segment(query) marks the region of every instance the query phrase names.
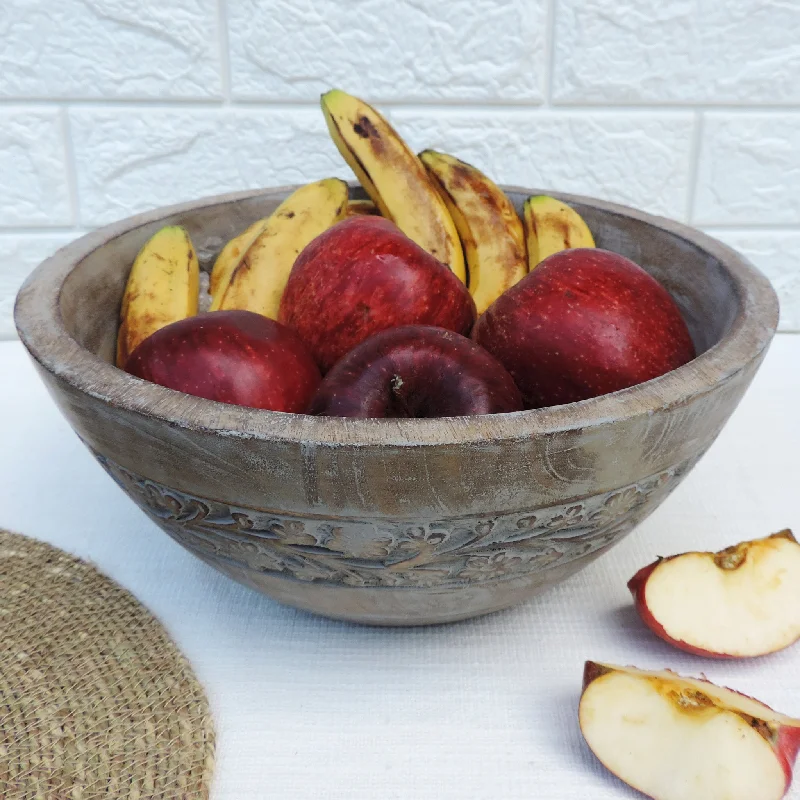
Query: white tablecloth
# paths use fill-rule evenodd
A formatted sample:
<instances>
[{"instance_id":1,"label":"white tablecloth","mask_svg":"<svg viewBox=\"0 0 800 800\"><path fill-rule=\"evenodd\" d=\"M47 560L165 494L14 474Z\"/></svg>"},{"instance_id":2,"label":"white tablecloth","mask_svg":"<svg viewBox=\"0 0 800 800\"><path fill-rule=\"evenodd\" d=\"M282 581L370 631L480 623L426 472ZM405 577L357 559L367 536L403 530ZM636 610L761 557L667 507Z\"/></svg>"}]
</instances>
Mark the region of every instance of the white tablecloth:
<instances>
[{"instance_id":1,"label":"white tablecloth","mask_svg":"<svg viewBox=\"0 0 800 800\"><path fill-rule=\"evenodd\" d=\"M635 616L625 582L641 566L660 556L691 549L714 549L789 527L800 530L800 336L778 335L755 382L717 442L674 494L620 545L572 579L519 608L464 623L421 629L378 629L333 622L281 606L229 580L189 555L151 523L104 473L62 419L17 341L0 343L0 526L45 540L89 560L128 589L163 621L207 688L219 735L212 800L293 799L511 800L639 797L601 767L583 743L575 718L583 665L586 658L698 674L753 695L783 712L800 717L800 646L766 658L738 662L705 660L676 651L650 634ZM800 777L789 797L800 800Z\"/></svg>"}]
</instances>

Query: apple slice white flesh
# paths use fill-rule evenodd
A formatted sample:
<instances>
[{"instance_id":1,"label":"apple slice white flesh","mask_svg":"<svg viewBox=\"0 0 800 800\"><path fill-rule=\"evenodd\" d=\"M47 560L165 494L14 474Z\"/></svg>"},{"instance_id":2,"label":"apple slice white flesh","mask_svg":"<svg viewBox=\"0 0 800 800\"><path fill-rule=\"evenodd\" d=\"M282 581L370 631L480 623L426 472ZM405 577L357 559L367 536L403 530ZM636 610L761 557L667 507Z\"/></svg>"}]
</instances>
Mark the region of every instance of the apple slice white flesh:
<instances>
[{"instance_id":1,"label":"apple slice white flesh","mask_svg":"<svg viewBox=\"0 0 800 800\"><path fill-rule=\"evenodd\" d=\"M779 800L790 787L793 764L800 746L800 721L778 713L754 699L703 680L684 678L668 670L651 672L588 661L585 666L584 685L579 708L580 729L588 745L604 766L627 784L656 800Z\"/></svg>"},{"instance_id":2,"label":"apple slice white flesh","mask_svg":"<svg viewBox=\"0 0 800 800\"><path fill-rule=\"evenodd\" d=\"M628 584L640 616L653 632L678 648L701 655L715 657L751 657L771 653L787 647L800 639L800 546L790 531L786 530L766 538L745 542L718 552L691 552L659 560L639 571Z\"/></svg>"}]
</instances>

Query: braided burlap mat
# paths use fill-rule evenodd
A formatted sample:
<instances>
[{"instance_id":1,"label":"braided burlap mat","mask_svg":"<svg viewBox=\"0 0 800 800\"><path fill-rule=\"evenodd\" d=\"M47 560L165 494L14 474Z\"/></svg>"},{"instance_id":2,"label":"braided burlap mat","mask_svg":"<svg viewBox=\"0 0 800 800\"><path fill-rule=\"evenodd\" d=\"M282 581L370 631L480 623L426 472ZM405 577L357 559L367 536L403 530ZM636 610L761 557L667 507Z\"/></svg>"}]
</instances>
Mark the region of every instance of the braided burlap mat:
<instances>
[{"instance_id":1,"label":"braided burlap mat","mask_svg":"<svg viewBox=\"0 0 800 800\"><path fill-rule=\"evenodd\" d=\"M123 798L130 800L207 798L213 766L214 736L207 700L190 667L157 620L127 592L87 564L47 544L0 530L0 798L7 800L90 800L97 798Z\"/></svg>"}]
</instances>

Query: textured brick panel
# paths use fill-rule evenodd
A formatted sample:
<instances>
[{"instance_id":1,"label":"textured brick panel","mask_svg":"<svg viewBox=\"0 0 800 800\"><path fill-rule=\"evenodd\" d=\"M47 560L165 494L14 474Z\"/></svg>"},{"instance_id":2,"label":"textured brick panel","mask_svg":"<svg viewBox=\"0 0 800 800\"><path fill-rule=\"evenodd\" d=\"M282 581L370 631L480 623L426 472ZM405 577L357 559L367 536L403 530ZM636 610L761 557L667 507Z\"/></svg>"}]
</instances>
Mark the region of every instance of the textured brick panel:
<instances>
[{"instance_id":1,"label":"textured brick panel","mask_svg":"<svg viewBox=\"0 0 800 800\"><path fill-rule=\"evenodd\" d=\"M72 217L69 196L61 120L58 110L0 109L0 227L69 225Z\"/></svg>"},{"instance_id":2,"label":"textured brick panel","mask_svg":"<svg viewBox=\"0 0 800 800\"><path fill-rule=\"evenodd\" d=\"M237 189L297 182L333 175L351 175L329 138L320 112L313 109L270 111L167 111L149 110L79 110L72 113L83 224L102 224L149 207ZM688 156L692 125L691 115L592 115L516 113L416 112L398 110L388 114L416 150L428 146L451 151L483 168L498 181L596 195L682 218L686 204Z\"/></svg>"},{"instance_id":3,"label":"textured brick panel","mask_svg":"<svg viewBox=\"0 0 800 800\"><path fill-rule=\"evenodd\" d=\"M13 307L16 294L22 283L34 268L58 249L80 234L0 234L0 300L0 340L17 337L13 321Z\"/></svg>"},{"instance_id":4,"label":"textured brick panel","mask_svg":"<svg viewBox=\"0 0 800 800\"><path fill-rule=\"evenodd\" d=\"M709 233L725 242L746 256L768 276L779 295L781 307L780 330L800 332L800 231L745 231L708 229Z\"/></svg>"},{"instance_id":5,"label":"textured brick panel","mask_svg":"<svg viewBox=\"0 0 800 800\"><path fill-rule=\"evenodd\" d=\"M240 98L313 101L331 86L372 98L407 100L474 100L541 101L545 67L545 0L517 0L499 3L494 0L457 0L427 4L412 0L366 0L354 2L298 0L228 0L233 94Z\"/></svg>"},{"instance_id":6,"label":"textured brick panel","mask_svg":"<svg viewBox=\"0 0 800 800\"><path fill-rule=\"evenodd\" d=\"M216 3L209 0L65 0L46 2L39 0L3 0L0 19L0 96L45 98L56 97L85 98L207 98L220 95L219 53Z\"/></svg>"},{"instance_id":7,"label":"textured brick panel","mask_svg":"<svg viewBox=\"0 0 800 800\"><path fill-rule=\"evenodd\" d=\"M797 35L800 30L800 4L791 0L678 0L658 3L648 0L557 0L554 94L557 101L583 103L681 102L774 104L800 102L800 48Z\"/></svg>"},{"instance_id":8,"label":"textured brick panel","mask_svg":"<svg viewBox=\"0 0 800 800\"><path fill-rule=\"evenodd\" d=\"M800 113L764 114L713 113L706 116L703 126L694 218L699 224L800 224Z\"/></svg>"},{"instance_id":9,"label":"textured brick panel","mask_svg":"<svg viewBox=\"0 0 800 800\"><path fill-rule=\"evenodd\" d=\"M427 147L449 151L481 168L495 181L559 191L580 193L620 202L679 219L685 217L689 152L693 123L690 114L602 114L527 112L470 113L459 110L413 112L398 110L390 116L401 132L417 150Z\"/></svg>"},{"instance_id":10,"label":"textured brick panel","mask_svg":"<svg viewBox=\"0 0 800 800\"><path fill-rule=\"evenodd\" d=\"M330 140L321 112L314 110L271 111L221 110L83 110L71 112L83 225L100 225L155 206L195 199L206 195L251 188L302 182L334 175L350 176L349 171Z\"/></svg>"}]
</instances>

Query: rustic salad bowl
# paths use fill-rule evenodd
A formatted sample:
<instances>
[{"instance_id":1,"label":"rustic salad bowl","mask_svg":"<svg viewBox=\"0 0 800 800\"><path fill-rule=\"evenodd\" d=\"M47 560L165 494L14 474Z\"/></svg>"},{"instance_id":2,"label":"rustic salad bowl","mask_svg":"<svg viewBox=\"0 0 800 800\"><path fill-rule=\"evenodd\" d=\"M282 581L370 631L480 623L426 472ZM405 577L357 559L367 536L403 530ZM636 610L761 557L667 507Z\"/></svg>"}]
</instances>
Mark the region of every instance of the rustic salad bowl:
<instances>
[{"instance_id":1,"label":"rustic salad bowl","mask_svg":"<svg viewBox=\"0 0 800 800\"><path fill-rule=\"evenodd\" d=\"M710 446L737 405L763 359L778 322L778 303L770 283L739 254L694 229L631 209L583 197L557 195L574 206L593 230L598 246L621 253L644 267L669 290L685 316L699 355L679 369L629 389L578 403L510 414L419 420L348 420L269 412L207 401L140 380L112 366L120 303L128 271L139 248L161 225L179 223L188 229L206 269L224 243L253 221L270 213L294 186L207 198L134 216L81 237L41 264L21 288L14 311L18 331L51 395L78 435L116 482L163 530L194 554L227 575L286 604L337 618L372 624L408 625L454 621L511 606L565 579L608 550L663 501ZM519 210L524 199L539 190L505 187Z\"/></svg>"}]
</instances>

